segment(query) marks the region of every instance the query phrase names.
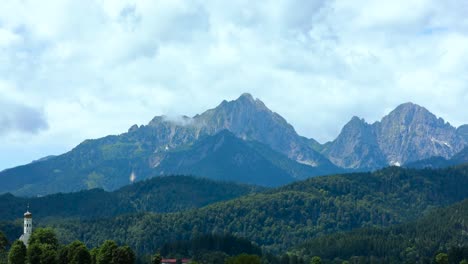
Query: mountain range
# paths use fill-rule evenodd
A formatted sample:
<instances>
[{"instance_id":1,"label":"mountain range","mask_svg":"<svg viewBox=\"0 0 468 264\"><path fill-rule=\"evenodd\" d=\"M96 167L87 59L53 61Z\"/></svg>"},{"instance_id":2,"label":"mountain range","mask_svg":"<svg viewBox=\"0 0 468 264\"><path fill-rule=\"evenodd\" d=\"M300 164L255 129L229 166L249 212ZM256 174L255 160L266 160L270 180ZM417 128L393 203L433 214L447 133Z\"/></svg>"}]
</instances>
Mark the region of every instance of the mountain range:
<instances>
[{"instance_id":1,"label":"mountain range","mask_svg":"<svg viewBox=\"0 0 468 264\"><path fill-rule=\"evenodd\" d=\"M169 118L165 116L156 116L146 125L134 125L125 133L92 140L86 140L65 154L44 158L29 164L5 170L0 173L0 193L10 192L17 195L32 196L61 192L68 192L99 187L108 190L115 190L135 180L141 180L161 175L184 174L268 186L275 186L310 177L352 171L372 170L391 165L402 165L434 157L451 158L468 145L468 125L455 128L423 107L410 103L402 104L378 122L370 124L355 116L344 127L335 140L322 145L313 139L300 136L284 118L269 109L263 102L249 94L243 94L236 100L223 102L216 107L193 117Z\"/></svg>"},{"instance_id":2,"label":"mountain range","mask_svg":"<svg viewBox=\"0 0 468 264\"><path fill-rule=\"evenodd\" d=\"M344 168L365 169L373 169L390 165L395 165L399 166L408 163L433 157L450 158L462 150L468 144L467 137L467 126L461 126L458 130L442 119L438 118L423 107L412 103L406 103L399 106L378 122L370 124L355 116L346 124L337 138L325 147L322 152L336 165Z\"/></svg>"}]
</instances>

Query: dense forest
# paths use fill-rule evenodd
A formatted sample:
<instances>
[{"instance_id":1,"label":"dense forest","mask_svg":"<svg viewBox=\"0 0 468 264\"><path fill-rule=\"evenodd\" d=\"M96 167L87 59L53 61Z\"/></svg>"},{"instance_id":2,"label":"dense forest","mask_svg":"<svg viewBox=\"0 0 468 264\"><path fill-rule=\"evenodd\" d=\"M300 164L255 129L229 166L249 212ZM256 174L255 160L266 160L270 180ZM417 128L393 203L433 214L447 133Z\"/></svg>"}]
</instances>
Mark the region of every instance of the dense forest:
<instances>
[{"instance_id":1,"label":"dense forest","mask_svg":"<svg viewBox=\"0 0 468 264\"><path fill-rule=\"evenodd\" d=\"M187 240L203 234L227 233L246 238L260 245L262 249L277 253L321 235L363 227L384 226L406 222L420 217L435 207L444 206L460 201L468 197L468 170L467 166L442 170L414 170L392 167L372 173L361 173L313 178L277 189L245 196L224 202L217 203L201 208L182 212L161 214L143 213L124 215L109 219L79 221L75 220L49 219L43 223L55 227L61 240L68 243L76 239L83 240L88 246L96 246L108 238L130 245L139 253L149 253L170 241Z\"/></svg>"},{"instance_id":2,"label":"dense forest","mask_svg":"<svg viewBox=\"0 0 468 264\"><path fill-rule=\"evenodd\" d=\"M436 209L416 221L384 228L365 228L318 237L291 251L304 257L320 256L324 262L341 263L345 260L352 262L356 260L367 263L372 262L383 263L428 263L432 261L435 253L449 253L449 263L458 263L464 259L468 259L468 199L447 208Z\"/></svg>"},{"instance_id":3,"label":"dense forest","mask_svg":"<svg viewBox=\"0 0 468 264\"><path fill-rule=\"evenodd\" d=\"M97 248L109 239L120 245L127 245L140 257L136 260L147 264L156 252L175 257L188 256L196 261L206 262L233 263L246 260L265 263L309 263L315 257L321 258L320 262L333 263L348 261L362 263L380 261L387 262L408 260L423 261L432 260L437 253L463 255L467 243L466 209L468 201L438 211L436 208L453 204L468 198L468 165L439 170L419 170L391 167L370 173L357 173L313 178L274 189L261 189L250 186L215 182L180 176L156 178L132 185L111 193L96 190L67 194L60 194L31 199L32 204L41 208L35 216L35 226L52 227L60 244L67 245L79 239L87 248ZM21 230L21 219L0 222L0 228L11 242L18 237ZM27 200L7 195L13 202L3 204L5 209ZM117 209L124 206L125 196L132 211L106 211L108 207ZM105 211L87 217L78 217L92 210ZM104 194L117 200L106 200L96 195ZM240 250L228 251L234 243ZM146 213L146 209L164 213ZM366 255L361 251L365 248L369 249ZM100 218L100 214L112 216ZM47 209L47 206L60 208Z\"/></svg>"},{"instance_id":4,"label":"dense forest","mask_svg":"<svg viewBox=\"0 0 468 264\"><path fill-rule=\"evenodd\" d=\"M241 184L223 182L188 176L167 176L163 177L157 177L132 184L121 188L113 192L107 192L101 189L95 189L65 194L61 193L35 198L16 197L10 194L0 195L0 220L12 220L20 218L28 204L37 219L60 217L87 219L117 216L121 214L136 212L174 212L197 208L216 202L227 200L263 190L266 188Z\"/></svg>"},{"instance_id":5,"label":"dense forest","mask_svg":"<svg viewBox=\"0 0 468 264\"><path fill-rule=\"evenodd\" d=\"M468 263L467 225L466 221L468 214L468 199L460 203L446 208L433 210L429 214L414 222L385 228L366 228L319 237L289 251L274 255L266 251L262 251L260 247L246 239L227 234L209 234L198 236L190 240L182 240L166 243L152 254L137 255L128 245L118 245L115 241L107 240L90 250L85 244L80 241L76 240L68 244L60 244L53 230L49 228L35 228L27 249L21 241L15 241L10 245L5 236L0 232L0 263L23 264L66 264L70 263L83 264L121 264L144 263L159 264L163 258L177 259L177 263L182 263L182 259L188 259L189 263L232 264L310 264L331 263L335 264L352 263L411 263L464 264Z\"/></svg>"}]
</instances>

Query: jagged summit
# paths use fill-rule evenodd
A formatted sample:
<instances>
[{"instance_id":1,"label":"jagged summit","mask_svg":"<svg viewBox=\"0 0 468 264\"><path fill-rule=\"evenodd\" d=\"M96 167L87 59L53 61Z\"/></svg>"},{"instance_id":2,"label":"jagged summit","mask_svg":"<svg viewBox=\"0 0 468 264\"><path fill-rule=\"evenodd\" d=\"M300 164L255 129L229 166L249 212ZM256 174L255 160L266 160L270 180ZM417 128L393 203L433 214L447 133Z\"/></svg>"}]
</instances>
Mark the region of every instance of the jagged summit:
<instances>
[{"instance_id":1,"label":"jagged summit","mask_svg":"<svg viewBox=\"0 0 468 264\"><path fill-rule=\"evenodd\" d=\"M167 167L163 170L159 170L163 164L178 165L178 160L168 163L166 154L177 150L183 153L175 157L184 157L184 161L197 160L200 153L214 158L203 161L218 162L212 152L215 148L204 149L207 145L202 145L199 151L188 151L200 145L196 144L204 139L215 136L221 132L216 143L225 142L230 137L223 130L228 131L238 139L223 145L226 153L240 147L240 142L256 142L267 146L270 150L261 150L270 153L276 153L285 157L274 160L270 167L271 183L266 177L248 180L259 184L270 185L274 182L278 183L280 175L273 173L275 168L282 170L287 158L291 163L285 169L294 168L292 175L310 176L321 175L342 171L316 150L310 140L297 134L293 127L283 117L267 108L263 102L249 94L243 94L235 100L223 102L216 107L193 117L156 115L147 125L132 125L127 133L84 141L68 153L22 168L14 168L0 173L0 180L11 179L0 186L0 193L10 191L16 194L45 194L60 191L74 191L97 187L112 190L129 183L129 179L134 173L138 180L172 171ZM228 172L220 170L208 174L215 177L215 173L219 176ZM242 171L250 163L243 163L237 172ZM216 167L212 164L199 164L205 168ZM239 181L246 181L245 175L239 175ZM23 176L23 173L33 176Z\"/></svg>"},{"instance_id":2,"label":"jagged summit","mask_svg":"<svg viewBox=\"0 0 468 264\"><path fill-rule=\"evenodd\" d=\"M405 103L398 106L386 116L382 119L382 123L386 121L386 120L390 120L398 122L404 124L408 124L412 122L417 122L421 121L438 123L443 125L446 122L442 118L438 118L427 109L419 105L409 102L410 103Z\"/></svg>"},{"instance_id":3,"label":"jagged summit","mask_svg":"<svg viewBox=\"0 0 468 264\"><path fill-rule=\"evenodd\" d=\"M240 171L255 171L258 167L269 168L270 174L278 184L281 170L293 178L315 176L341 172L345 169L371 170L394 164L398 165L435 156L447 158L452 157L468 144L468 126L461 126L457 129L431 113L425 108L413 103L405 103L398 106L380 121L370 124L363 119L355 116L345 125L336 139L323 145L313 140L298 135L293 126L282 117L268 108L261 100L254 98L250 93L244 93L234 100L224 101L217 106L193 117L156 115L147 125L133 125L126 133L90 140L86 140L67 153L29 164L0 172L0 193L9 192L21 195L41 195L57 192L66 192L99 187L108 190L113 190L129 183L130 176L135 174L138 180L170 172L177 172L176 168L186 168L185 172L195 171L195 163L199 173L205 172L212 177L227 174L229 170L237 171L239 181L246 181L245 174ZM271 185L265 174L257 179L248 179L248 181L266 185ZM246 161L262 161L253 165L247 162L240 162L241 157ZM235 180L237 175L231 174L230 179ZM249 152L254 150L258 152L256 156ZM228 165L236 165L228 170ZM220 161L221 156L226 160ZM184 167L183 164L192 164Z\"/></svg>"},{"instance_id":4,"label":"jagged summit","mask_svg":"<svg viewBox=\"0 0 468 264\"><path fill-rule=\"evenodd\" d=\"M363 119L365 118L356 117L358 116L353 116L350 121L346 124L345 123L345 127L348 126L354 126L358 125L367 124L365 120Z\"/></svg>"},{"instance_id":5,"label":"jagged summit","mask_svg":"<svg viewBox=\"0 0 468 264\"><path fill-rule=\"evenodd\" d=\"M256 108L254 109L268 111L272 112L260 99L256 98L255 98L249 93L243 93L241 96L234 100L230 101L222 101L224 102L217 107L217 108L221 107L225 107L229 105L237 105L241 107Z\"/></svg>"},{"instance_id":6,"label":"jagged summit","mask_svg":"<svg viewBox=\"0 0 468 264\"><path fill-rule=\"evenodd\" d=\"M243 93L238 99L230 101L225 101L213 109L208 110L201 114L194 117L195 122L200 126L200 134L211 134L219 132L220 130L227 129L238 137L247 140L254 140L266 144L276 151L285 154L290 158L299 162L313 166L319 166L324 165L334 167L330 162L310 146L307 139L298 135L293 127L282 117L278 114L272 111L259 99L254 99L251 94Z\"/></svg>"},{"instance_id":7,"label":"jagged summit","mask_svg":"<svg viewBox=\"0 0 468 264\"><path fill-rule=\"evenodd\" d=\"M401 165L406 163L437 156L448 158L459 152L467 143L463 138L461 133L441 118L438 118L427 109L414 103L408 102L398 106L379 121L369 125L362 119L354 117L345 125L337 139L327 146L322 153L326 155L334 164L347 168L376 168L391 165Z\"/></svg>"},{"instance_id":8,"label":"jagged summit","mask_svg":"<svg viewBox=\"0 0 468 264\"><path fill-rule=\"evenodd\" d=\"M354 115L351 120L343 127L338 137L325 148L322 153L326 155L334 164L344 168L363 169L370 169L379 167L385 163L385 159L379 149L373 126L365 122L365 120Z\"/></svg>"}]
</instances>

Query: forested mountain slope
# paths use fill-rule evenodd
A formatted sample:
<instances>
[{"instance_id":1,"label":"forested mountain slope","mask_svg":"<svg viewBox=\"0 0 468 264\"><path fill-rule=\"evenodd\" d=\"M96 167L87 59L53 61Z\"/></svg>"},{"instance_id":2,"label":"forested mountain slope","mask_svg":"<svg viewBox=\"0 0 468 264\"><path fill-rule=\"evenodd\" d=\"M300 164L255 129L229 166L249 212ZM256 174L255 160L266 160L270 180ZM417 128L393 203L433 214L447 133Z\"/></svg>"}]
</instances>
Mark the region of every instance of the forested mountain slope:
<instances>
[{"instance_id":1,"label":"forested mountain slope","mask_svg":"<svg viewBox=\"0 0 468 264\"><path fill-rule=\"evenodd\" d=\"M82 222L54 220L48 221L59 231L63 240L80 239L91 245L98 244L103 240L110 238L130 244L138 252L149 253L168 241L188 239L195 235L211 233L229 233L249 239L270 250L283 250L306 241L315 236L362 227L386 226L416 219L435 207L448 205L468 198L468 165L442 170L415 170L392 167L371 173L358 173L314 178L262 193L249 195L232 200L213 204L206 207L185 212L162 214L145 213L120 216L116 218Z\"/></svg>"},{"instance_id":2,"label":"forested mountain slope","mask_svg":"<svg viewBox=\"0 0 468 264\"><path fill-rule=\"evenodd\" d=\"M298 135L292 126L278 114L267 108L264 103L248 94L244 94L234 101L224 101L216 107L193 117L184 116L177 119L172 119L165 116L156 116L146 125L134 125L125 133L90 140L86 140L65 154L42 159L32 163L5 170L0 172L0 193L10 192L16 195L27 196L43 195L61 192L69 192L95 188L102 188L106 190L114 190L130 183L130 177L133 173L138 181L176 171L180 171L196 176L233 180L238 182L259 184L267 186L278 185L307 177L339 172L343 172L313 148L318 142ZM218 142L218 134L227 130L240 140L222 146L224 151L237 155L225 156L223 160L211 159L200 160L200 152L210 157L216 157L215 148L210 148L210 142ZM284 160L287 160L288 166L297 172L295 168L307 166L305 174L292 171L285 171ZM253 146L245 142L255 142L270 154L257 151L250 151ZM201 161L192 167L180 166L190 160ZM237 156L250 162L233 164ZM278 155L282 157L276 160L265 158Z\"/></svg>"},{"instance_id":3,"label":"forested mountain slope","mask_svg":"<svg viewBox=\"0 0 468 264\"><path fill-rule=\"evenodd\" d=\"M464 248L465 256L460 256L450 263L458 263L464 258L468 259L468 199L446 208L434 210L416 221L386 228L370 228L358 229L350 232L338 233L316 238L293 250L297 254L305 257L312 256L320 256L324 261L341 260L359 260L367 262L372 261L382 263L428 263L432 261L436 253L454 251L458 248Z\"/></svg>"},{"instance_id":4,"label":"forested mountain slope","mask_svg":"<svg viewBox=\"0 0 468 264\"><path fill-rule=\"evenodd\" d=\"M28 198L16 197L10 194L0 195L0 217L1 221L21 219L28 203L36 221L42 221L46 218L78 218L82 219L110 217L128 213L141 212L173 212L202 207L212 203L231 199L251 193L261 191L265 189L260 187L226 182L222 182L190 176L168 176L164 177L157 177L129 185L113 192L107 192L101 189L96 189L65 194L61 193L35 198Z\"/></svg>"}]
</instances>

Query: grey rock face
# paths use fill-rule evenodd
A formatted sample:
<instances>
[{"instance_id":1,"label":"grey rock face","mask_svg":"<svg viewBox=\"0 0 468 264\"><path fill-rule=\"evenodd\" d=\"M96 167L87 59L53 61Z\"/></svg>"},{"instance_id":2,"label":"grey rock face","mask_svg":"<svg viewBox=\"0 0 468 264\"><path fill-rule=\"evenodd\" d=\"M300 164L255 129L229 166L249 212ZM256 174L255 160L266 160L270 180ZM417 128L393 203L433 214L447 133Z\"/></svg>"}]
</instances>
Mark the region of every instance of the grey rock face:
<instances>
[{"instance_id":1,"label":"grey rock face","mask_svg":"<svg viewBox=\"0 0 468 264\"><path fill-rule=\"evenodd\" d=\"M388 165L399 165L436 156L447 158L451 157L463 149L466 144L459 131L446 122L442 118L438 118L423 107L410 103L406 103L399 106L380 121L370 125L355 117L345 126L340 134L323 152L334 164L347 168L354 168L361 169L382 167Z\"/></svg>"},{"instance_id":2,"label":"grey rock face","mask_svg":"<svg viewBox=\"0 0 468 264\"><path fill-rule=\"evenodd\" d=\"M368 169L380 167L387 161L379 147L375 130L371 125L367 124L364 120L357 117L353 117L352 120L345 125L337 139L330 144L324 151L324 152L331 161L338 166L345 168L351 168Z\"/></svg>"},{"instance_id":3,"label":"grey rock face","mask_svg":"<svg viewBox=\"0 0 468 264\"><path fill-rule=\"evenodd\" d=\"M321 145L317 141L300 136L286 120L266 107L264 103L248 94L244 94L236 100L223 102L218 106L193 117L184 116L176 118L157 116L146 125L133 125L127 133L85 141L67 153L0 172L0 192L14 192L21 195L44 194L62 191L75 191L88 188L102 187L109 191L129 183L129 175L136 175L141 179L167 172L189 173L194 171L215 177L231 172L230 179L245 175L259 175L257 183L264 181L271 175L276 175L276 185L291 180L352 170L366 170L380 168L389 165L402 165L436 156L442 161L448 160L468 145L468 125L455 128L422 107L411 103L401 105L380 121L370 124L354 116L344 127L340 134L334 141ZM233 136L214 137L224 130L229 131ZM466 156L466 152L457 159L463 161ZM243 178L248 183L256 179Z\"/></svg>"},{"instance_id":4,"label":"grey rock face","mask_svg":"<svg viewBox=\"0 0 468 264\"><path fill-rule=\"evenodd\" d=\"M463 125L459 127L458 126L457 133L458 135L463 138L466 144L468 144L468 125Z\"/></svg>"},{"instance_id":5,"label":"grey rock face","mask_svg":"<svg viewBox=\"0 0 468 264\"><path fill-rule=\"evenodd\" d=\"M290 172L295 167L291 166L289 171L278 166L282 162L276 162L268 157L276 154L271 150L266 154L259 151L247 141L242 140L226 130L224 130L213 136L208 136L203 138L198 141L189 149L162 152L157 155L161 161L159 165L153 169L158 174L181 174L202 175L209 178L227 181L235 181L260 185L276 186L288 183L294 181L295 177ZM290 160L285 155L282 163L290 161L295 166L305 166ZM305 165L311 170L314 169Z\"/></svg>"},{"instance_id":6,"label":"grey rock face","mask_svg":"<svg viewBox=\"0 0 468 264\"><path fill-rule=\"evenodd\" d=\"M425 168L443 168L453 166L455 166L468 163L468 147L466 147L451 158L450 159L446 159L442 157L432 157L428 159L421 160L411 163L405 165L405 167L420 169Z\"/></svg>"},{"instance_id":7,"label":"grey rock face","mask_svg":"<svg viewBox=\"0 0 468 264\"><path fill-rule=\"evenodd\" d=\"M334 166L331 162L313 148L310 139L299 136L291 125L281 116L267 108L263 102L254 98L249 94L243 94L237 100L231 101L224 101L218 106L192 118L184 117L179 120L170 120L165 117L156 117L150 122L148 126L155 130L154 135L159 137L157 141L162 143L155 146L158 151L167 148L171 149L182 145L192 143L199 138L205 135L213 135L223 130L228 130L236 136L245 140L254 140L266 144L274 150L284 154L290 158L304 164L315 167L320 166L327 166L333 168Z\"/></svg>"},{"instance_id":8,"label":"grey rock face","mask_svg":"<svg viewBox=\"0 0 468 264\"><path fill-rule=\"evenodd\" d=\"M379 145L389 164L400 164L428 158L434 156L440 156L446 158L450 158L464 148L464 142L456 133L456 129L442 119L438 118L423 107L411 103L407 103L399 106L387 116L383 118L381 122L375 124L377 132Z\"/></svg>"},{"instance_id":9,"label":"grey rock face","mask_svg":"<svg viewBox=\"0 0 468 264\"><path fill-rule=\"evenodd\" d=\"M236 100L229 102L223 101L217 108L209 110L204 113L193 118L197 126L200 127L201 133L213 134L225 129L230 131L237 136L245 140L255 140L270 146L272 149L284 154L290 158L297 161L314 167L319 166L333 166L330 162L314 149L309 139L299 136L291 125L281 116L267 108L264 103L248 94L244 94Z\"/></svg>"}]
</instances>

